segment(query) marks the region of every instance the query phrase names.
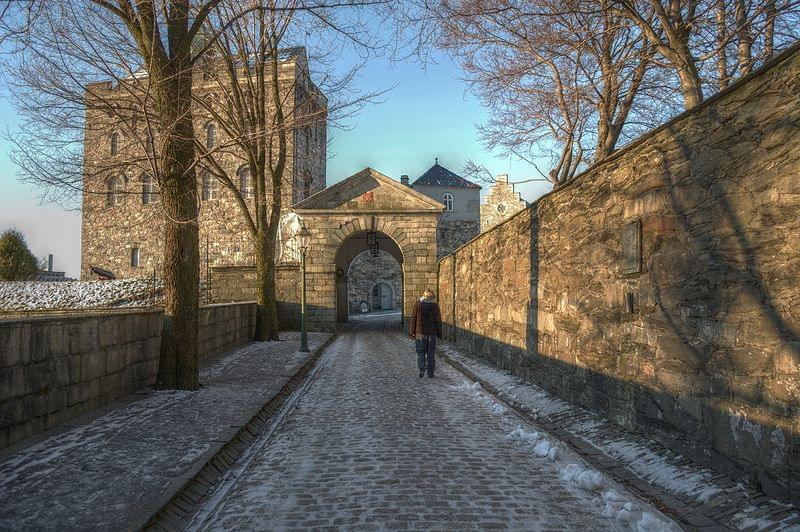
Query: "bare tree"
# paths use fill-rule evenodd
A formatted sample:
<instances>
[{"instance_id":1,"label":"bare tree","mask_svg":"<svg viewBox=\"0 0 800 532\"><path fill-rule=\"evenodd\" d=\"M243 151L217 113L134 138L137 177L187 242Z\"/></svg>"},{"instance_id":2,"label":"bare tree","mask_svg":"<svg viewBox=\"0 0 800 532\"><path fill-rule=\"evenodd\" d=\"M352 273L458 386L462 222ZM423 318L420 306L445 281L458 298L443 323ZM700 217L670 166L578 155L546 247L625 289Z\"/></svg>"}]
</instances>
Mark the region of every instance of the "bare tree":
<instances>
[{"instance_id":1,"label":"bare tree","mask_svg":"<svg viewBox=\"0 0 800 532\"><path fill-rule=\"evenodd\" d=\"M720 89L726 87L734 77L748 74L756 65L773 55L776 44L776 24L782 28L778 35L780 48L787 45L799 36L796 0L786 0L778 5L774 0L611 0L620 13L630 19L655 46L658 54L677 75L686 110L704 100L704 85ZM763 46L756 48L754 36L761 33L765 36ZM713 71L704 72L706 62L715 58Z\"/></svg>"},{"instance_id":2,"label":"bare tree","mask_svg":"<svg viewBox=\"0 0 800 532\"><path fill-rule=\"evenodd\" d=\"M23 121L22 130L15 138L15 159L22 169L23 177L39 184L55 195L107 193L93 188L97 177L129 167L146 166L161 195L165 227L163 269L165 292L165 322L158 376L160 386L193 389L198 387L197 336L199 265L194 134L192 124L192 71L198 56L191 46L206 19L219 0L81 0L63 3L27 2L24 8L39 11L35 19L17 14L28 26L24 31L11 34L21 52L10 57L7 63L10 81L16 85L15 102ZM85 129L84 114L105 113L108 123L122 123L139 148L139 156L123 162L82 154L83 138L104 133Z\"/></svg>"},{"instance_id":3,"label":"bare tree","mask_svg":"<svg viewBox=\"0 0 800 532\"><path fill-rule=\"evenodd\" d=\"M629 21L611 8L610 1L554 0L532 2L511 0L453 1L446 0L427 7L443 28L437 43L462 61L469 83L491 112L491 120L480 130L489 147L502 147L506 152L532 162L534 150L551 154L552 166L546 177L556 185L566 183L584 163L606 158L625 135L625 126L636 113L635 98L648 78L654 47Z\"/></svg>"},{"instance_id":4,"label":"bare tree","mask_svg":"<svg viewBox=\"0 0 800 532\"><path fill-rule=\"evenodd\" d=\"M293 0L251 0L220 3L207 22L207 33L219 35L202 66L202 74L212 89L195 95L196 104L214 127L219 126L220 138L213 142L198 140L197 147L204 173L204 187L209 186L208 179L216 179L233 202L254 250L258 310L256 336L261 341L278 339L275 279L276 238L283 208L321 188L325 177L310 169L326 140L325 129L329 119L340 120L382 93L357 94L350 86L361 63L336 75L330 72L332 59L339 56L337 50L350 42L365 51L375 51L386 44L374 39L359 16L360 10L372 15L390 6L388 1L350 1L333 6ZM311 59L318 68L322 90L311 81ZM309 59L306 52L310 48L320 50ZM290 46L301 42L310 46L299 48ZM346 13L345 21L336 17L338 12ZM244 6L247 12L244 17L238 13Z\"/></svg>"}]
</instances>

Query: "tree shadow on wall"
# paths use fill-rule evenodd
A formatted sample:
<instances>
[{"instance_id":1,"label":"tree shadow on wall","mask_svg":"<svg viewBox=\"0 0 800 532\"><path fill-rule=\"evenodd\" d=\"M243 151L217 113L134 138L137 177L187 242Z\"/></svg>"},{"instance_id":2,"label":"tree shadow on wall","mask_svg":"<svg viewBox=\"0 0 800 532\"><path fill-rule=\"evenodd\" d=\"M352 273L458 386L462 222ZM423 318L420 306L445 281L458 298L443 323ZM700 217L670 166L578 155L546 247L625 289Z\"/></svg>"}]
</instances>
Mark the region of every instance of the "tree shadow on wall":
<instances>
[{"instance_id":1,"label":"tree shadow on wall","mask_svg":"<svg viewBox=\"0 0 800 532\"><path fill-rule=\"evenodd\" d=\"M687 144L680 131L671 128L676 150L658 149L664 189L681 230L678 235L686 251L680 254L660 254L659 245L670 243L657 241L647 266L656 307L689 356L686 362L711 376L720 368L730 368L728 383L712 382L712 390L726 390L729 399L785 416L795 409L783 402L770 401L764 394L763 378L780 370L771 356L783 351L796 365L800 360L800 336L789 306L791 299L784 299L782 307L776 303L774 291L794 292L800 269L799 258L776 267L774 256L783 252L796 234L772 229L781 219L796 217L797 205L784 207L768 200L754 206L753 198L765 198L774 181L748 179L756 186L746 189L737 177L743 172L758 173L762 171L760 141L773 135L791 139L787 132L798 129L790 118L778 118L758 128L747 128L748 135L722 150L714 150L708 146ZM713 105L707 110L710 122L718 128L733 127L722 119ZM706 187L703 170L712 171L719 177ZM762 264L765 258L773 259L772 271L765 270ZM687 161L691 167L684 174L674 171ZM780 269L769 287L767 278Z\"/></svg>"}]
</instances>

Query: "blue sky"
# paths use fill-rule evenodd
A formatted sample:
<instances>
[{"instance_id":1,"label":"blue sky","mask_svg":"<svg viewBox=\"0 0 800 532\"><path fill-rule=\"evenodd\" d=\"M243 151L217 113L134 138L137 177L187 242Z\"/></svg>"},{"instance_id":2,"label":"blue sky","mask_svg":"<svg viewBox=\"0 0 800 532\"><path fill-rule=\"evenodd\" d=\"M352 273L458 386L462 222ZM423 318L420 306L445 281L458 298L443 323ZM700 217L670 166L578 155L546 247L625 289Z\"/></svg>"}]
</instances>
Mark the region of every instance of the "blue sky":
<instances>
[{"instance_id":1,"label":"blue sky","mask_svg":"<svg viewBox=\"0 0 800 532\"><path fill-rule=\"evenodd\" d=\"M326 182L330 185L368 166L394 178L406 173L413 179L422 174L438 156L440 164L458 173L467 158L483 164L494 174L508 173L513 182L534 177L533 168L521 161L500 157L488 152L479 140L475 126L485 121L486 112L473 96L466 92L466 85L460 80L461 68L448 58L439 56L435 64L429 64L424 68L413 62L391 63L387 60L377 59L368 64L358 80L358 87L366 91L397 86L383 98L384 102L364 108L357 116L349 119L350 130L331 129ZM38 199L42 192L28 184L19 182L16 176L17 169L8 157L9 147L5 140L0 139L0 231L14 226L24 233L34 254L42 258L53 252L55 256L55 268L77 277L80 266L80 214L55 204L43 203ZM0 131L15 130L17 117L6 99L0 100ZM518 185L517 189L529 202L550 189L548 184L539 182Z\"/></svg>"}]
</instances>

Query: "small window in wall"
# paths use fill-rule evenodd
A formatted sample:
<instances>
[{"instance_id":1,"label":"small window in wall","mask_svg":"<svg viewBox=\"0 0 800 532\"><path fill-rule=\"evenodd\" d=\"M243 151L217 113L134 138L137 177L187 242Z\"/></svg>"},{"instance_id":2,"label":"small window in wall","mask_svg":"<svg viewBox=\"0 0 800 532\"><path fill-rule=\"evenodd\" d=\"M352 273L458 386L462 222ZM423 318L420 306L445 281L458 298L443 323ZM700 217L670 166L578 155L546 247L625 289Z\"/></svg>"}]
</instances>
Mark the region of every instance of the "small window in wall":
<instances>
[{"instance_id":1,"label":"small window in wall","mask_svg":"<svg viewBox=\"0 0 800 532\"><path fill-rule=\"evenodd\" d=\"M123 189L123 180L119 177L112 177L108 182L106 200L107 198L107 206L111 207L116 206L121 204Z\"/></svg>"},{"instance_id":2,"label":"small window in wall","mask_svg":"<svg viewBox=\"0 0 800 532\"><path fill-rule=\"evenodd\" d=\"M254 196L254 191L252 186L252 182L249 168L245 165L240 168L237 172L239 180L239 190L242 197L246 199Z\"/></svg>"},{"instance_id":3,"label":"small window in wall","mask_svg":"<svg viewBox=\"0 0 800 532\"><path fill-rule=\"evenodd\" d=\"M208 123L205 128L206 130L206 148L210 150L216 146L216 126L212 123Z\"/></svg>"},{"instance_id":4,"label":"small window in wall","mask_svg":"<svg viewBox=\"0 0 800 532\"><path fill-rule=\"evenodd\" d=\"M313 179L310 172L306 169L303 174L303 184L302 182L303 190L303 199L304 199L310 196L313 183Z\"/></svg>"},{"instance_id":5,"label":"small window in wall","mask_svg":"<svg viewBox=\"0 0 800 532\"><path fill-rule=\"evenodd\" d=\"M453 211L453 198L452 194L448 193L445 193L442 197L442 201L445 207L445 211L449 211L447 212Z\"/></svg>"},{"instance_id":6,"label":"small window in wall","mask_svg":"<svg viewBox=\"0 0 800 532\"><path fill-rule=\"evenodd\" d=\"M203 200L214 200L217 196L217 181L214 175L211 174L208 170L204 170L202 174L202 196Z\"/></svg>"},{"instance_id":7,"label":"small window in wall","mask_svg":"<svg viewBox=\"0 0 800 532\"><path fill-rule=\"evenodd\" d=\"M157 187L152 177L148 175L144 175L142 178L142 203L145 204L158 203L160 199L159 193Z\"/></svg>"},{"instance_id":8,"label":"small window in wall","mask_svg":"<svg viewBox=\"0 0 800 532\"><path fill-rule=\"evenodd\" d=\"M131 267L139 267L140 259L140 250L138 247L134 247L132 248L131 249L131 260L130 258Z\"/></svg>"},{"instance_id":9,"label":"small window in wall","mask_svg":"<svg viewBox=\"0 0 800 532\"><path fill-rule=\"evenodd\" d=\"M119 134L115 132L110 135L109 144L110 142L110 153L112 156L117 155L118 151L119 139Z\"/></svg>"}]
</instances>

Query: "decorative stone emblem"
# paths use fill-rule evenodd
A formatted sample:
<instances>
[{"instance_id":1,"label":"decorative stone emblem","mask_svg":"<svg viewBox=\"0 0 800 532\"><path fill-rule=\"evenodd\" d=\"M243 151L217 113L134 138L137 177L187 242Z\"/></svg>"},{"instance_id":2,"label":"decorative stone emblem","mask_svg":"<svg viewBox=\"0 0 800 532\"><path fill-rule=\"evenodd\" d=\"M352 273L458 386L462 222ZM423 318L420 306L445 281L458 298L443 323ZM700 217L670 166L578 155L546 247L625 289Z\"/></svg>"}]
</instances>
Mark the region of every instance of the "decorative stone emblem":
<instances>
[{"instance_id":1,"label":"decorative stone emblem","mask_svg":"<svg viewBox=\"0 0 800 532\"><path fill-rule=\"evenodd\" d=\"M507 205L503 203L500 203L497 207L497 212L501 214L504 214L507 210Z\"/></svg>"},{"instance_id":2,"label":"decorative stone emblem","mask_svg":"<svg viewBox=\"0 0 800 532\"><path fill-rule=\"evenodd\" d=\"M367 191L362 194L358 199L359 202L374 202L374 192L372 191Z\"/></svg>"},{"instance_id":3,"label":"decorative stone emblem","mask_svg":"<svg viewBox=\"0 0 800 532\"><path fill-rule=\"evenodd\" d=\"M623 274L641 273L641 222L637 220L623 226L622 231L623 256L622 267Z\"/></svg>"}]
</instances>

